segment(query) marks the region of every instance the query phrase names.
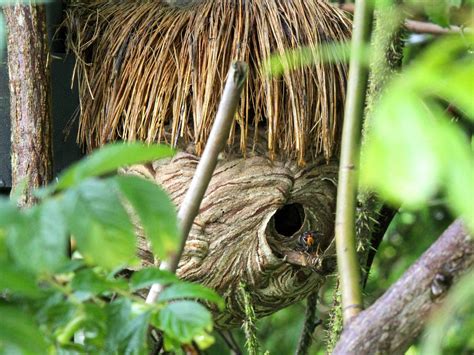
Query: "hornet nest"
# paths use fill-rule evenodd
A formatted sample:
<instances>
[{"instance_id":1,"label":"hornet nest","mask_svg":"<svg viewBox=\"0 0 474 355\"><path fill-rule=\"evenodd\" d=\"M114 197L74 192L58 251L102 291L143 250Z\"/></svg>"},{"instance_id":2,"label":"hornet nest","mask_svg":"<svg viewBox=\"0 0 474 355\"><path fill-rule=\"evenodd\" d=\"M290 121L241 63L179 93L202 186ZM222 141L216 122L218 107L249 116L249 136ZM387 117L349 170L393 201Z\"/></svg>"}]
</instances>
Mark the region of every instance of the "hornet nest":
<instances>
[{"instance_id":1,"label":"hornet nest","mask_svg":"<svg viewBox=\"0 0 474 355\"><path fill-rule=\"evenodd\" d=\"M240 324L244 317L243 302L238 293L239 283L245 283L258 317L265 316L302 299L319 289L328 273L334 269L333 233L337 174L337 163L333 158L338 152L346 81L346 65L339 63L317 63L285 72L280 78L266 75L263 65L270 55L309 45L312 55L331 54L327 43L345 40L350 36L350 22L341 11L322 0L212 0L168 2L162 1L122 1L97 0L84 3L71 1L67 20L69 48L77 55L76 72L80 87L81 107L79 141L88 151L116 139L168 143L183 150L170 160L126 168L125 173L140 175L161 184L178 207L187 190L212 126L228 68L233 60L245 61L249 67L249 75L226 149L215 171L192 229L177 274L184 279L201 283L214 289L224 297L227 305L223 313L214 310L217 327L226 328ZM145 264L155 262L146 244L140 241L140 254Z\"/></svg>"}]
</instances>

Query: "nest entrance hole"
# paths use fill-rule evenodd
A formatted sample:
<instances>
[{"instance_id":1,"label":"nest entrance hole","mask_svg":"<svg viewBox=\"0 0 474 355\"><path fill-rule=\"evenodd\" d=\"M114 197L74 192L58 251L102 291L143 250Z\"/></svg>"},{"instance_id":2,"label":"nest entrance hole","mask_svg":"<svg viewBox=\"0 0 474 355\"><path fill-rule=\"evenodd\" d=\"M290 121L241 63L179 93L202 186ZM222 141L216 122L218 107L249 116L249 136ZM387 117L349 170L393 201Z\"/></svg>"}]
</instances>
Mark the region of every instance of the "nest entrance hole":
<instances>
[{"instance_id":1,"label":"nest entrance hole","mask_svg":"<svg viewBox=\"0 0 474 355\"><path fill-rule=\"evenodd\" d=\"M281 235L286 237L290 237L300 230L303 224L305 218L305 214L304 209L302 205L298 203L291 203L284 206L277 210L277 211L273 217L274 221L274 227L276 232Z\"/></svg>"}]
</instances>

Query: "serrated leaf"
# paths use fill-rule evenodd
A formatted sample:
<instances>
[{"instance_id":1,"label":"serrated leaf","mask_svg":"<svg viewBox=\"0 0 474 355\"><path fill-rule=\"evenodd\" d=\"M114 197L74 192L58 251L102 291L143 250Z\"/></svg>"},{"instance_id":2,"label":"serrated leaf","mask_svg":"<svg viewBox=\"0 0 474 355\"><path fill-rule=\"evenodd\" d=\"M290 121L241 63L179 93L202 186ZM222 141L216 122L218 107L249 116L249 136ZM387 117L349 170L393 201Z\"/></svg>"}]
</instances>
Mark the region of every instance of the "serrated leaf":
<instances>
[{"instance_id":1,"label":"serrated leaf","mask_svg":"<svg viewBox=\"0 0 474 355\"><path fill-rule=\"evenodd\" d=\"M176 208L166 193L155 183L133 176L117 176L115 180L120 191L130 203L137 214L151 244L153 253L160 259L166 259L169 254L177 250L179 243L179 233Z\"/></svg>"},{"instance_id":2,"label":"serrated leaf","mask_svg":"<svg viewBox=\"0 0 474 355\"><path fill-rule=\"evenodd\" d=\"M18 295L35 298L39 297L43 294L37 284L36 278L30 273L15 266L16 265L2 263L0 266L0 294L4 294L6 291L11 292Z\"/></svg>"},{"instance_id":3,"label":"serrated leaf","mask_svg":"<svg viewBox=\"0 0 474 355\"><path fill-rule=\"evenodd\" d=\"M107 180L99 180L91 179L82 183L76 188L69 190L64 197L67 210L68 221L73 235L77 242L78 249L86 261L94 263L110 270L118 267L136 263L136 239L133 225L118 196L113 184Z\"/></svg>"},{"instance_id":4,"label":"serrated leaf","mask_svg":"<svg viewBox=\"0 0 474 355\"><path fill-rule=\"evenodd\" d=\"M130 288L134 291L148 287L149 287L153 284L158 283L164 285L166 285L180 281L176 275L170 272L165 270L161 270L157 268L147 268L134 272L130 279Z\"/></svg>"},{"instance_id":5,"label":"serrated leaf","mask_svg":"<svg viewBox=\"0 0 474 355\"><path fill-rule=\"evenodd\" d=\"M154 325L163 331L172 338L176 339L182 343L190 343L194 337L212 330L212 317L209 311L199 303L191 301L178 301L167 304L159 313L156 320L154 320Z\"/></svg>"},{"instance_id":6,"label":"serrated leaf","mask_svg":"<svg viewBox=\"0 0 474 355\"><path fill-rule=\"evenodd\" d=\"M107 305L106 310L106 328L107 330L105 343L107 353L117 352L120 354L142 354L147 353L146 335L147 333L150 315L149 312L144 312L137 315L132 313L132 303L127 299L120 299Z\"/></svg>"},{"instance_id":7,"label":"serrated leaf","mask_svg":"<svg viewBox=\"0 0 474 355\"><path fill-rule=\"evenodd\" d=\"M37 312L35 317L39 324L46 325L50 328L53 332L60 327L64 327L74 316L77 312L77 305L70 302L65 298L62 292L56 291L58 292L54 292L47 297L41 305Z\"/></svg>"},{"instance_id":8,"label":"serrated leaf","mask_svg":"<svg viewBox=\"0 0 474 355\"><path fill-rule=\"evenodd\" d=\"M137 164L172 156L175 151L171 148L167 146L158 144L148 145L138 142L132 143L117 143L109 144L94 152L86 158L75 164L65 171L60 177L55 187L57 189L63 189L77 184L87 178L101 175L112 172L120 167L128 165Z\"/></svg>"},{"instance_id":9,"label":"serrated leaf","mask_svg":"<svg viewBox=\"0 0 474 355\"><path fill-rule=\"evenodd\" d=\"M7 244L11 254L15 260L20 266L37 273L46 272L53 272L66 262L67 258L67 228L60 203L56 200L49 200L39 205L35 206L25 211L21 219L14 224L11 228L7 240Z\"/></svg>"},{"instance_id":10,"label":"serrated leaf","mask_svg":"<svg viewBox=\"0 0 474 355\"><path fill-rule=\"evenodd\" d=\"M215 291L198 284L185 282L181 282L171 285L163 290L160 294L158 298L158 302L162 302L186 298L192 298L209 301L214 303L218 305L221 310L224 306L224 301Z\"/></svg>"},{"instance_id":11,"label":"serrated leaf","mask_svg":"<svg viewBox=\"0 0 474 355\"><path fill-rule=\"evenodd\" d=\"M0 304L1 325L0 328L0 344L9 344L21 349L23 354L47 354L47 344L42 334L37 326L32 321L32 317L24 312L24 310L17 308Z\"/></svg>"},{"instance_id":12,"label":"serrated leaf","mask_svg":"<svg viewBox=\"0 0 474 355\"><path fill-rule=\"evenodd\" d=\"M115 351L124 344L128 335L126 324L131 320L131 301L126 298L120 298L108 304L105 309L106 313L106 333L105 344L107 353L111 353Z\"/></svg>"}]
</instances>

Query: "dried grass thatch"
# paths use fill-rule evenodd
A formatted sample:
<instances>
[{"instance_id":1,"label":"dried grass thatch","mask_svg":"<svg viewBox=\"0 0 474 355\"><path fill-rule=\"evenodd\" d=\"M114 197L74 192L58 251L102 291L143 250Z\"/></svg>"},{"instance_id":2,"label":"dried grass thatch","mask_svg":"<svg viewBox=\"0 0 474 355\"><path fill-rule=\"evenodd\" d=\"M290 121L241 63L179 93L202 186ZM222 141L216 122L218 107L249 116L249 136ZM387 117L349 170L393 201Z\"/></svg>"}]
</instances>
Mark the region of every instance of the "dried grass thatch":
<instances>
[{"instance_id":1,"label":"dried grass thatch","mask_svg":"<svg viewBox=\"0 0 474 355\"><path fill-rule=\"evenodd\" d=\"M337 147L345 97L346 67L341 64L326 65L320 64L292 71L279 78L270 78L263 73L262 63L273 53L281 53L290 48L306 45L318 48L318 44L346 39L350 34L350 23L342 13L322 0L203 0L185 8L172 8L163 1L122 1L96 0L85 3L72 3L68 11L69 45L78 57L76 71L80 85L81 109L79 140L89 149L116 139L131 140L138 139L150 142L163 141L176 145L178 141L194 142L197 154L201 152L208 136L215 115L228 68L233 60L243 60L249 64L249 79L243 93L241 104L229 142L240 136L240 146L245 156L248 145L256 143L258 128L265 126L268 150L272 158L280 154L298 159L300 164L322 153L328 159Z\"/></svg>"}]
</instances>

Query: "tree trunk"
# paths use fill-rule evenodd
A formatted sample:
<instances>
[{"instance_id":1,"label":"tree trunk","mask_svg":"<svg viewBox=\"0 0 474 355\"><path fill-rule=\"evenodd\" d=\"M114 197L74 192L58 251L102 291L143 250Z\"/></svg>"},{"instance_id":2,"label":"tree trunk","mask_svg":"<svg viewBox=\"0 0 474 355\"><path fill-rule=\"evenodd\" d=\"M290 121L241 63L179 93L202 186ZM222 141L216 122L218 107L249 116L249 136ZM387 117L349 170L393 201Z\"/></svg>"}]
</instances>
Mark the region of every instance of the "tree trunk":
<instances>
[{"instance_id":1,"label":"tree trunk","mask_svg":"<svg viewBox=\"0 0 474 355\"><path fill-rule=\"evenodd\" d=\"M20 5L18 1L15 5L4 7L3 11L5 16L8 30L8 60L11 118L11 130L12 188L23 188L22 184L26 184L18 202L20 206L26 206L34 203L35 199L32 193L33 189L47 184L52 179L52 158L51 135L49 72L49 67L45 9L44 5Z\"/></svg>"},{"instance_id":2,"label":"tree trunk","mask_svg":"<svg viewBox=\"0 0 474 355\"><path fill-rule=\"evenodd\" d=\"M459 219L453 223L440 237L404 275L381 297L370 307L352 320L344 330L333 354L403 354L422 330L431 312L438 307L440 302L444 299L450 287L474 265L474 239L469 234Z\"/></svg>"}]
</instances>

